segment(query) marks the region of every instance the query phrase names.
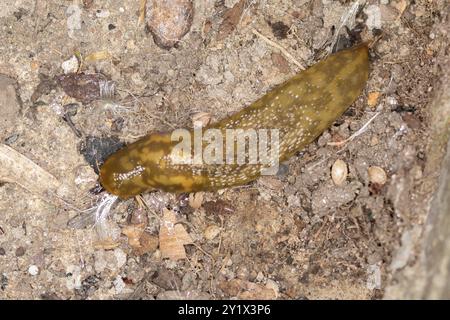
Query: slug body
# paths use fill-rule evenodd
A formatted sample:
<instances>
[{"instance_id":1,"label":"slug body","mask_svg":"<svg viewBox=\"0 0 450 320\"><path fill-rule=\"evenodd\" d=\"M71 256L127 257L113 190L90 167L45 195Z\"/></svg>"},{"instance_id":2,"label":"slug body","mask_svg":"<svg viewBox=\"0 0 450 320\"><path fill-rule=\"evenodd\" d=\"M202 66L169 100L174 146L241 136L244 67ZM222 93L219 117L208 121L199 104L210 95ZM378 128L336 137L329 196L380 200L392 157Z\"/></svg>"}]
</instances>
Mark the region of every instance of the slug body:
<instances>
[{"instance_id":1,"label":"slug body","mask_svg":"<svg viewBox=\"0 0 450 320\"><path fill-rule=\"evenodd\" d=\"M279 129L279 161L284 161L313 141L337 119L356 99L362 91L368 78L369 66L367 45L363 44L331 55L304 71L300 72L289 80L273 89L252 104L233 115L203 129L215 129L225 134L226 129ZM172 152L179 141L173 141L172 134L168 133L153 133L127 146L110 156L100 169L100 182L107 191L122 198L127 198L151 190L159 189L164 191L177 193L219 189L244 184L256 179L261 173L261 164L174 164ZM206 147L204 142L202 148Z\"/></svg>"}]
</instances>

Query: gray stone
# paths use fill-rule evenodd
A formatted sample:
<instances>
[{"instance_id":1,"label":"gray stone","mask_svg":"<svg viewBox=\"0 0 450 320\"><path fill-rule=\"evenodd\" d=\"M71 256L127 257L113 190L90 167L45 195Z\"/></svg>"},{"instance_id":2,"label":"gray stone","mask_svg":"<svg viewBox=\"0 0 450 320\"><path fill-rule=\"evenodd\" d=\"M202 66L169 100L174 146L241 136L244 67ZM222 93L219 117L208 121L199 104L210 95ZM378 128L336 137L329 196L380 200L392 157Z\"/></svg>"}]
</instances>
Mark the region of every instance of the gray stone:
<instances>
[{"instance_id":1,"label":"gray stone","mask_svg":"<svg viewBox=\"0 0 450 320\"><path fill-rule=\"evenodd\" d=\"M3 142L8 136L12 134L20 114L20 101L17 95L16 86L16 81L4 75L0 75L0 138Z\"/></svg>"}]
</instances>

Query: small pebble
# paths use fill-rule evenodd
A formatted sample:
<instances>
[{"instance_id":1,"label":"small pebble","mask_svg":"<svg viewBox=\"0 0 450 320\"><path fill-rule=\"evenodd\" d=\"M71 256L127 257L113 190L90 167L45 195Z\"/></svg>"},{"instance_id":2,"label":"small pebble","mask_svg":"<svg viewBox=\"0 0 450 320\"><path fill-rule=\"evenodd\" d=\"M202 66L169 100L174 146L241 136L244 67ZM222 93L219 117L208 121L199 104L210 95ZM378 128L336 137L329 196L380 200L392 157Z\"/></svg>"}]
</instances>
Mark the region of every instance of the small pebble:
<instances>
[{"instance_id":1,"label":"small pebble","mask_svg":"<svg viewBox=\"0 0 450 320\"><path fill-rule=\"evenodd\" d=\"M372 136L370 141L370 145L373 146L377 145L379 142L379 141L378 137L374 135L375 136Z\"/></svg>"},{"instance_id":2,"label":"small pebble","mask_svg":"<svg viewBox=\"0 0 450 320\"><path fill-rule=\"evenodd\" d=\"M121 276L118 275L114 281L113 282L116 294L119 294L125 289L126 285L123 280Z\"/></svg>"},{"instance_id":3,"label":"small pebble","mask_svg":"<svg viewBox=\"0 0 450 320\"><path fill-rule=\"evenodd\" d=\"M26 251L24 247L19 247L17 248L15 253L16 257L19 257L24 256Z\"/></svg>"},{"instance_id":4,"label":"small pebble","mask_svg":"<svg viewBox=\"0 0 450 320\"><path fill-rule=\"evenodd\" d=\"M39 271L39 268L35 265L30 265L28 269L29 274L33 276L34 276L38 275Z\"/></svg>"},{"instance_id":5,"label":"small pebble","mask_svg":"<svg viewBox=\"0 0 450 320\"><path fill-rule=\"evenodd\" d=\"M79 62L77 58L73 55L71 58L65 61L61 64L62 69L64 70L64 74L74 73L78 71L79 66Z\"/></svg>"},{"instance_id":6,"label":"small pebble","mask_svg":"<svg viewBox=\"0 0 450 320\"><path fill-rule=\"evenodd\" d=\"M155 43L160 47L164 49L169 49L175 46L181 39L190 30L193 19L194 6L192 0L169 0L163 1L149 0L147 3L147 22L149 31L152 33Z\"/></svg>"},{"instance_id":7,"label":"small pebble","mask_svg":"<svg viewBox=\"0 0 450 320\"><path fill-rule=\"evenodd\" d=\"M17 133L15 133L11 135L5 139L5 144L10 145L14 144L17 140L19 138L19 134Z\"/></svg>"},{"instance_id":8,"label":"small pebble","mask_svg":"<svg viewBox=\"0 0 450 320\"><path fill-rule=\"evenodd\" d=\"M387 180L387 176L385 171L380 167L376 166L370 166L368 170L369 180L372 184L373 183L380 185L384 185L385 184Z\"/></svg>"},{"instance_id":9,"label":"small pebble","mask_svg":"<svg viewBox=\"0 0 450 320\"><path fill-rule=\"evenodd\" d=\"M331 170L331 176L334 183L338 186L342 185L346 180L348 173L348 169L346 164L343 160L339 159L334 162L334 163Z\"/></svg>"},{"instance_id":10,"label":"small pebble","mask_svg":"<svg viewBox=\"0 0 450 320\"><path fill-rule=\"evenodd\" d=\"M280 178L283 177L284 177L289 173L289 169L288 165L284 164L280 164L277 171L276 176ZM278 180L276 181L280 182L279 185L281 188L282 184L279 180Z\"/></svg>"},{"instance_id":11,"label":"small pebble","mask_svg":"<svg viewBox=\"0 0 450 320\"><path fill-rule=\"evenodd\" d=\"M394 106L398 104L398 102L396 98L391 96L389 97L387 97L386 102L390 105Z\"/></svg>"},{"instance_id":12,"label":"small pebble","mask_svg":"<svg viewBox=\"0 0 450 320\"><path fill-rule=\"evenodd\" d=\"M211 240L218 236L221 230L220 227L219 227L215 225L209 225L204 231L204 235L205 239L210 240Z\"/></svg>"}]
</instances>

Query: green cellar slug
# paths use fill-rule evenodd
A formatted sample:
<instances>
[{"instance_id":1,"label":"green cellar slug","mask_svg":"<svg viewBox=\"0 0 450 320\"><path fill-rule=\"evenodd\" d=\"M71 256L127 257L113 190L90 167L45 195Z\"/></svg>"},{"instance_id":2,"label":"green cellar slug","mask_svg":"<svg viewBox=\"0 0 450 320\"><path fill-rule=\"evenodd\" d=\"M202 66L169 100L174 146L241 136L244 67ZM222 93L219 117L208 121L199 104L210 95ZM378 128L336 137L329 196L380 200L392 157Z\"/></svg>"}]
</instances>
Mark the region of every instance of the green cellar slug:
<instances>
[{"instance_id":1,"label":"green cellar slug","mask_svg":"<svg viewBox=\"0 0 450 320\"><path fill-rule=\"evenodd\" d=\"M279 129L279 160L284 161L313 141L337 119L356 99L362 91L368 78L369 66L367 44L362 44L333 54L278 86L250 105L233 115L202 129L219 129L223 133L227 129ZM176 193L215 190L248 183L259 177L261 165L255 164L208 164L194 165L173 163L170 153L179 141L172 141L170 132L150 134L114 153L105 162L100 170L100 183L110 193L125 199L147 191L158 189Z\"/></svg>"}]
</instances>

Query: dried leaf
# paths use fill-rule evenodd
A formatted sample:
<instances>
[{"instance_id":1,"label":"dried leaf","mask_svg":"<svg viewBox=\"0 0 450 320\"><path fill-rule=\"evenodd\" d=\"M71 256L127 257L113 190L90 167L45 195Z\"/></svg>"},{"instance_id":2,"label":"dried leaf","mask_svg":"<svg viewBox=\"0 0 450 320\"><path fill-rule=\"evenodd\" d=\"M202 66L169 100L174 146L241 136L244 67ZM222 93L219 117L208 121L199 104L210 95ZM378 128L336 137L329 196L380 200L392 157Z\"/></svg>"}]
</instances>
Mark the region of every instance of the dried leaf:
<instances>
[{"instance_id":1,"label":"dried leaf","mask_svg":"<svg viewBox=\"0 0 450 320\"><path fill-rule=\"evenodd\" d=\"M108 59L112 57L110 53L107 51L96 51L98 52L94 52L88 55L84 58L84 62L88 63L100 60L103 60Z\"/></svg>"},{"instance_id":2,"label":"dried leaf","mask_svg":"<svg viewBox=\"0 0 450 320\"><path fill-rule=\"evenodd\" d=\"M278 53L274 52L271 56L272 60L272 63L278 68L280 72L287 74L290 72L290 69L288 61L282 55Z\"/></svg>"},{"instance_id":3,"label":"dried leaf","mask_svg":"<svg viewBox=\"0 0 450 320\"><path fill-rule=\"evenodd\" d=\"M162 258L168 258L175 261L186 258L186 254L184 246L188 244L192 244L192 240L182 224L176 224L176 220L177 220L175 212L165 209L164 212L159 235L160 249Z\"/></svg>"},{"instance_id":4,"label":"dried leaf","mask_svg":"<svg viewBox=\"0 0 450 320\"><path fill-rule=\"evenodd\" d=\"M113 239L109 237L105 239L103 239L94 243L94 248L96 249L111 250L117 248L120 244L120 243L113 240Z\"/></svg>"},{"instance_id":5,"label":"dried leaf","mask_svg":"<svg viewBox=\"0 0 450 320\"><path fill-rule=\"evenodd\" d=\"M143 25L141 24L145 21L146 13L147 0L140 0L139 17L138 21L138 25Z\"/></svg>"},{"instance_id":6,"label":"dried leaf","mask_svg":"<svg viewBox=\"0 0 450 320\"><path fill-rule=\"evenodd\" d=\"M232 7L232 8L225 12L223 20L219 28L217 36L217 40L220 41L224 40L227 37L234 31L240 20L244 10L245 6L246 0L241 0Z\"/></svg>"},{"instance_id":7,"label":"dried leaf","mask_svg":"<svg viewBox=\"0 0 450 320\"><path fill-rule=\"evenodd\" d=\"M203 202L204 197L204 193L202 192L198 192L196 193L191 193L189 196L189 205L194 209L199 209L201 206Z\"/></svg>"},{"instance_id":8,"label":"dried leaf","mask_svg":"<svg viewBox=\"0 0 450 320\"><path fill-rule=\"evenodd\" d=\"M403 13L406 9L408 5L408 1L404 0L397 0L399 1L394 1L392 4L392 6L396 8L399 13L397 19L399 19L403 14Z\"/></svg>"},{"instance_id":9,"label":"dried leaf","mask_svg":"<svg viewBox=\"0 0 450 320\"><path fill-rule=\"evenodd\" d=\"M209 201L204 203L203 206L207 214L212 215L222 215L231 214L235 212L236 210L231 204L229 201L227 201L219 199L220 200L214 201Z\"/></svg>"},{"instance_id":10,"label":"dried leaf","mask_svg":"<svg viewBox=\"0 0 450 320\"><path fill-rule=\"evenodd\" d=\"M129 245L134 249L136 248L140 248L141 247L140 240L141 237L144 232L146 225L142 223L140 224L128 225L124 227L123 226L122 233L127 236Z\"/></svg>"},{"instance_id":11,"label":"dried leaf","mask_svg":"<svg viewBox=\"0 0 450 320\"><path fill-rule=\"evenodd\" d=\"M370 92L368 95L368 104L370 107L374 107L377 103L380 95L380 92Z\"/></svg>"},{"instance_id":12,"label":"dried leaf","mask_svg":"<svg viewBox=\"0 0 450 320\"><path fill-rule=\"evenodd\" d=\"M145 232L146 223L142 223L138 224L133 224L126 226L122 229L122 233L126 235L128 239L128 243L133 250L137 255L142 255L148 253L153 252L157 249L158 245L158 237Z\"/></svg>"},{"instance_id":13,"label":"dried leaf","mask_svg":"<svg viewBox=\"0 0 450 320\"><path fill-rule=\"evenodd\" d=\"M136 248L135 249L135 250L138 255L142 255L147 253L151 253L157 250L159 242L159 240L158 236L152 235L146 232L144 232L139 239L140 247Z\"/></svg>"}]
</instances>

